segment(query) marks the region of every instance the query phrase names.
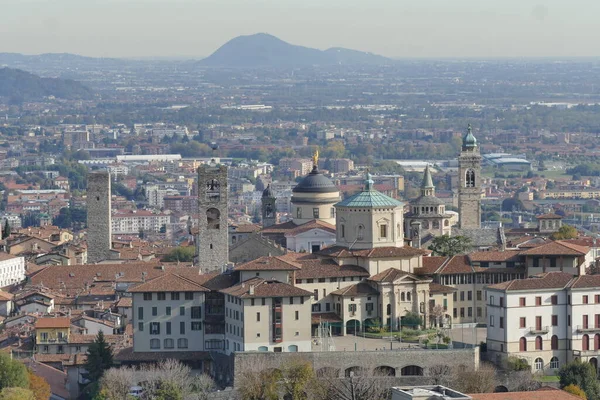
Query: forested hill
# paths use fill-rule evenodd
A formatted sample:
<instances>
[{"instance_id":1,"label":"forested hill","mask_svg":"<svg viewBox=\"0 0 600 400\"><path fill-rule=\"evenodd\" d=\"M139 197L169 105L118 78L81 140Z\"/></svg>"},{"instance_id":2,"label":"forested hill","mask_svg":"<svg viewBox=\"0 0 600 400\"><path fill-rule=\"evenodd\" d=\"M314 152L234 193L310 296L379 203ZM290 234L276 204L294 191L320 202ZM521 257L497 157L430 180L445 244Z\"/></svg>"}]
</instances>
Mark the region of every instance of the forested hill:
<instances>
[{"instance_id":1,"label":"forested hill","mask_svg":"<svg viewBox=\"0 0 600 400\"><path fill-rule=\"evenodd\" d=\"M50 96L65 99L90 99L93 95L92 90L76 81L57 78L43 78L25 71L17 69L5 68L0 68L0 98L4 98L13 103L18 103L24 101L35 101Z\"/></svg>"}]
</instances>

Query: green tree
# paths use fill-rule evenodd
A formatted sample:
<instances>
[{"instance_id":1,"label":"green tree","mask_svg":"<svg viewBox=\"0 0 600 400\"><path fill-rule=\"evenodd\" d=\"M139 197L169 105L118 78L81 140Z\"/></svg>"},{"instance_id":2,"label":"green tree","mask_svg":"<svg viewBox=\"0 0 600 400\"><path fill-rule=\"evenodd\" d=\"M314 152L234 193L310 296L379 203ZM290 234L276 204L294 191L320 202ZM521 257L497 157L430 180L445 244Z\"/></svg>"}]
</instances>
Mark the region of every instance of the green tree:
<instances>
[{"instance_id":1,"label":"green tree","mask_svg":"<svg viewBox=\"0 0 600 400\"><path fill-rule=\"evenodd\" d=\"M581 398L585 400L587 400L587 397L584 391L578 386L574 384L571 384L561 389L569 393Z\"/></svg>"},{"instance_id":2,"label":"green tree","mask_svg":"<svg viewBox=\"0 0 600 400\"><path fill-rule=\"evenodd\" d=\"M166 255L162 259L162 261L167 262L192 262L195 254L195 248L192 246L180 246L172 250Z\"/></svg>"},{"instance_id":3,"label":"green tree","mask_svg":"<svg viewBox=\"0 0 600 400\"><path fill-rule=\"evenodd\" d=\"M509 357L507 361L507 366L509 370L514 371L530 371L532 367L528 364L527 360L517 357Z\"/></svg>"},{"instance_id":4,"label":"green tree","mask_svg":"<svg viewBox=\"0 0 600 400\"><path fill-rule=\"evenodd\" d=\"M159 388L156 392L154 399L159 400L183 400L183 395L181 390L174 382L168 381L162 381Z\"/></svg>"},{"instance_id":5,"label":"green tree","mask_svg":"<svg viewBox=\"0 0 600 400\"><path fill-rule=\"evenodd\" d=\"M11 359L10 355L4 352L0 352L0 389L13 387L28 388L29 386L29 382L27 369L24 364Z\"/></svg>"},{"instance_id":6,"label":"green tree","mask_svg":"<svg viewBox=\"0 0 600 400\"><path fill-rule=\"evenodd\" d=\"M113 360L112 351L109 344L106 341L103 333L101 330L97 335L93 343L92 342L87 351L87 360L85 366L86 372L86 378L95 383L99 381L105 370L109 369L113 364Z\"/></svg>"},{"instance_id":7,"label":"green tree","mask_svg":"<svg viewBox=\"0 0 600 400\"><path fill-rule=\"evenodd\" d=\"M34 393L30 390L18 387L8 387L1 390L0 393L0 400L36 400Z\"/></svg>"},{"instance_id":8,"label":"green tree","mask_svg":"<svg viewBox=\"0 0 600 400\"><path fill-rule=\"evenodd\" d=\"M560 240L573 239L578 237L578 233L577 229L573 226L569 225L562 225L558 230L558 231L553 233L550 237L554 240Z\"/></svg>"},{"instance_id":9,"label":"green tree","mask_svg":"<svg viewBox=\"0 0 600 400\"><path fill-rule=\"evenodd\" d=\"M437 256L452 256L464 253L469 250L471 245L471 241L468 237L462 236L454 236L442 235L434 238L429 248Z\"/></svg>"},{"instance_id":10,"label":"green tree","mask_svg":"<svg viewBox=\"0 0 600 400\"><path fill-rule=\"evenodd\" d=\"M418 329L423 323L423 321L421 317L416 313L412 312L407 312L405 316L401 318L401 325L404 327L409 327L414 329Z\"/></svg>"},{"instance_id":11,"label":"green tree","mask_svg":"<svg viewBox=\"0 0 600 400\"><path fill-rule=\"evenodd\" d=\"M282 371L282 376L281 383L285 395L294 400L306 400L307 396L308 386L315 377L313 369L310 363L304 360L297 359L289 362L289 364L285 365Z\"/></svg>"},{"instance_id":12,"label":"green tree","mask_svg":"<svg viewBox=\"0 0 600 400\"><path fill-rule=\"evenodd\" d=\"M570 385L575 385L581 388L589 399L600 399L600 382L597 380L595 368L589 363L584 363L577 359L576 361L566 364L560 368L558 375L559 375L561 388L564 388Z\"/></svg>"},{"instance_id":13,"label":"green tree","mask_svg":"<svg viewBox=\"0 0 600 400\"><path fill-rule=\"evenodd\" d=\"M6 219L5 222L2 233L2 237L5 238L9 237L11 234L11 227L9 223L8 219Z\"/></svg>"}]
</instances>

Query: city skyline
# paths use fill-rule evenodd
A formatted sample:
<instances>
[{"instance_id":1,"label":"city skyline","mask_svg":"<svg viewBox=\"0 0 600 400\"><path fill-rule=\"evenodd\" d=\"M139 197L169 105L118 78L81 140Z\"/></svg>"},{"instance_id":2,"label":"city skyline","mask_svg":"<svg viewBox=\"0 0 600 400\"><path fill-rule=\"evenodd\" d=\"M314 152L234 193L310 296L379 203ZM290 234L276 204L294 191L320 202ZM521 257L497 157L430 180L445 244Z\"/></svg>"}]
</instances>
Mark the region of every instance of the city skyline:
<instances>
[{"instance_id":1,"label":"city skyline","mask_svg":"<svg viewBox=\"0 0 600 400\"><path fill-rule=\"evenodd\" d=\"M0 52L12 52L28 54L53 53L71 53L99 57L169 57L204 58L235 36L266 32L293 44L322 49L341 47L371 52L393 58L576 57L600 56L595 50L594 11L600 11L600 5L581 0L567 4L554 0L543 3L508 1L491 4L465 0L450 3L439 0L432 0L422 3L405 1L397 3L384 0L369 2L331 0L325 6L314 0L305 1L285 0L275 5L267 1L244 2L239 0L193 2L189 0L118 1L114 0L82 2L67 0L52 3L41 0L7 0L0 18L0 34L11 39L0 43Z\"/></svg>"}]
</instances>

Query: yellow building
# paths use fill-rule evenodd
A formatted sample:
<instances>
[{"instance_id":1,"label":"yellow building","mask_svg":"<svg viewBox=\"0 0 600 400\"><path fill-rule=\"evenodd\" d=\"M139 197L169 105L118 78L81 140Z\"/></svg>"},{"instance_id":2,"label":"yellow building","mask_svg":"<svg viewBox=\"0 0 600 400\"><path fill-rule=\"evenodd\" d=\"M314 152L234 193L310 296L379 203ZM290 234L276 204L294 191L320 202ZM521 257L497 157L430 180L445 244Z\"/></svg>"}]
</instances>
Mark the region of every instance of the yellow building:
<instances>
[{"instance_id":1,"label":"yellow building","mask_svg":"<svg viewBox=\"0 0 600 400\"><path fill-rule=\"evenodd\" d=\"M38 318L35 324L36 352L38 353L53 354L64 354L69 341L70 331L70 318L66 317L44 317L42 318Z\"/></svg>"}]
</instances>

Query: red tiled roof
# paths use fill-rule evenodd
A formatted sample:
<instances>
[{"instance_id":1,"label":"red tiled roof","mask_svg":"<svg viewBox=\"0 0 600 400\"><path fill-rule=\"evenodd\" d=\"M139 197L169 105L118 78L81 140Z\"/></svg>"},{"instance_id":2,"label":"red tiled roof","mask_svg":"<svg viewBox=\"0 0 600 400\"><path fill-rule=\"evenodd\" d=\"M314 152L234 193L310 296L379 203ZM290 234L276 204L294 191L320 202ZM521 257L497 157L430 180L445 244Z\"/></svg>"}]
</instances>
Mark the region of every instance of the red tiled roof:
<instances>
[{"instance_id":1,"label":"red tiled roof","mask_svg":"<svg viewBox=\"0 0 600 400\"><path fill-rule=\"evenodd\" d=\"M134 293L147 292L170 292L174 291L187 292L205 292L210 290L186 278L174 273L168 272L151 280L128 289L128 292Z\"/></svg>"},{"instance_id":2,"label":"red tiled roof","mask_svg":"<svg viewBox=\"0 0 600 400\"><path fill-rule=\"evenodd\" d=\"M312 220L286 232L285 235L286 237L290 236L292 237L305 232L309 231L313 229L321 229L331 233L335 233L337 228L333 225L319 220Z\"/></svg>"},{"instance_id":3,"label":"red tiled roof","mask_svg":"<svg viewBox=\"0 0 600 400\"><path fill-rule=\"evenodd\" d=\"M275 270L281 270L285 271L290 270L297 270L301 268L299 264L291 260L289 256L288 258L281 256L264 256L249 262L241 264L235 267L235 271L245 271L268 270L272 271Z\"/></svg>"},{"instance_id":4,"label":"red tiled roof","mask_svg":"<svg viewBox=\"0 0 600 400\"><path fill-rule=\"evenodd\" d=\"M589 247L581 246L561 241L553 241L525 250L520 253L522 255L568 255L577 256L586 255L589 251Z\"/></svg>"},{"instance_id":5,"label":"red tiled roof","mask_svg":"<svg viewBox=\"0 0 600 400\"><path fill-rule=\"evenodd\" d=\"M301 297L312 296L312 293L294 286L284 283L276 281L270 281L260 278L252 278L231 287L220 290L223 293L242 298L270 297L297 296ZM251 290L253 290L253 294L250 294Z\"/></svg>"},{"instance_id":6,"label":"red tiled roof","mask_svg":"<svg viewBox=\"0 0 600 400\"><path fill-rule=\"evenodd\" d=\"M289 221L283 223L272 225L266 228L263 228L260 232L267 234L285 233L291 230L297 228L295 227L299 226L293 223L295 222Z\"/></svg>"},{"instance_id":7,"label":"red tiled roof","mask_svg":"<svg viewBox=\"0 0 600 400\"><path fill-rule=\"evenodd\" d=\"M561 272L550 272L537 275L531 278L514 280L488 286L488 289L495 289L509 291L530 290L553 289L560 289L564 288L574 279L572 274Z\"/></svg>"},{"instance_id":8,"label":"red tiled roof","mask_svg":"<svg viewBox=\"0 0 600 400\"><path fill-rule=\"evenodd\" d=\"M430 256L422 258L422 267L414 269L414 273L418 275L430 275L435 273L448 259L448 257L443 256Z\"/></svg>"},{"instance_id":9,"label":"red tiled roof","mask_svg":"<svg viewBox=\"0 0 600 400\"><path fill-rule=\"evenodd\" d=\"M431 253L430 251L407 246L403 247L393 247L395 246L380 247L371 249L349 250L346 247L334 245L333 246L327 247L318 252L319 255L334 257L354 257L377 258L413 257L427 255Z\"/></svg>"},{"instance_id":10,"label":"red tiled roof","mask_svg":"<svg viewBox=\"0 0 600 400\"><path fill-rule=\"evenodd\" d=\"M368 280L379 282L393 282L400 278L411 274L407 272L399 270L395 268L391 268L378 274L371 276Z\"/></svg>"},{"instance_id":11,"label":"red tiled roof","mask_svg":"<svg viewBox=\"0 0 600 400\"><path fill-rule=\"evenodd\" d=\"M515 392L489 393L484 393L468 394L474 400L581 400L581 398L559 389L553 388L549 389L545 387L537 391Z\"/></svg>"},{"instance_id":12,"label":"red tiled roof","mask_svg":"<svg viewBox=\"0 0 600 400\"><path fill-rule=\"evenodd\" d=\"M311 314L311 322L314 326L314 324L318 324L321 322L342 322L342 320L337 314L333 313L319 313L315 314Z\"/></svg>"},{"instance_id":13,"label":"red tiled roof","mask_svg":"<svg viewBox=\"0 0 600 400\"><path fill-rule=\"evenodd\" d=\"M551 213L547 213L549 214L545 214L537 216L535 217L538 219L562 219L563 217L559 215Z\"/></svg>"},{"instance_id":14,"label":"red tiled roof","mask_svg":"<svg viewBox=\"0 0 600 400\"><path fill-rule=\"evenodd\" d=\"M480 251L467 254L471 262L501 262L514 261L518 260L519 251L505 251Z\"/></svg>"},{"instance_id":15,"label":"red tiled roof","mask_svg":"<svg viewBox=\"0 0 600 400\"><path fill-rule=\"evenodd\" d=\"M66 317L43 317L36 320L35 325L35 329L46 328L70 328L70 318Z\"/></svg>"},{"instance_id":16,"label":"red tiled roof","mask_svg":"<svg viewBox=\"0 0 600 400\"><path fill-rule=\"evenodd\" d=\"M0 290L0 301L9 301L13 299L13 294L5 292L5 291Z\"/></svg>"},{"instance_id":17,"label":"red tiled roof","mask_svg":"<svg viewBox=\"0 0 600 400\"><path fill-rule=\"evenodd\" d=\"M581 275L576 277L574 281L571 283L570 287L574 289L583 288L600 288L600 275Z\"/></svg>"},{"instance_id":18,"label":"red tiled roof","mask_svg":"<svg viewBox=\"0 0 600 400\"><path fill-rule=\"evenodd\" d=\"M377 295L380 293L367 283L360 282L354 285L349 286L341 289L339 289L330 293L331 295L342 296L356 296L373 295Z\"/></svg>"},{"instance_id":19,"label":"red tiled roof","mask_svg":"<svg viewBox=\"0 0 600 400\"><path fill-rule=\"evenodd\" d=\"M451 293L457 291L457 289L452 287L439 284L432 282L429 286L429 292L433 294L440 293Z\"/></svg>"},{"instance_id":20,"label":"red tiled roof","mask_svg":"<svg viewBox=\"0 0 600 400\"><path fill-rule=\"evenodd\" d=\"M458 255L453 257L440 269L439 273L443 275L445 274L468 273L474 272L469 262L468 256L464 255Z\"/></svg>"},{"instance_id":21,"label":"red tiled roof","mask_svg":"<svg viewBox=\"0 0 600 400\"><path fill-rule=\"evenodd\" d=\"M300 262L302 268L295 273L296 279L310 279L325 278L348 277L368 277L369 273L363 268L359 266L347 264L345 265L339 265L332 260L324 259L323 260L317 259L310 259Z\"/></svg>"}]
</instances>

